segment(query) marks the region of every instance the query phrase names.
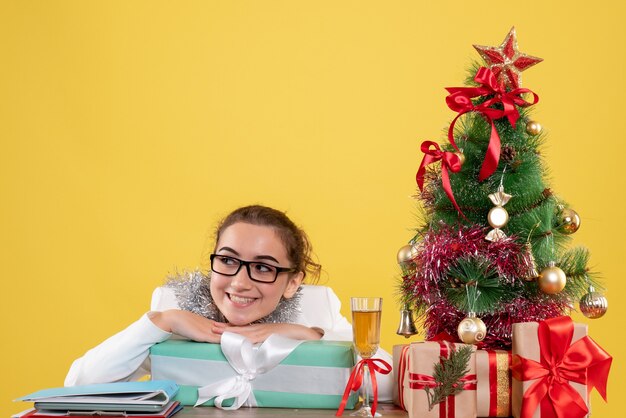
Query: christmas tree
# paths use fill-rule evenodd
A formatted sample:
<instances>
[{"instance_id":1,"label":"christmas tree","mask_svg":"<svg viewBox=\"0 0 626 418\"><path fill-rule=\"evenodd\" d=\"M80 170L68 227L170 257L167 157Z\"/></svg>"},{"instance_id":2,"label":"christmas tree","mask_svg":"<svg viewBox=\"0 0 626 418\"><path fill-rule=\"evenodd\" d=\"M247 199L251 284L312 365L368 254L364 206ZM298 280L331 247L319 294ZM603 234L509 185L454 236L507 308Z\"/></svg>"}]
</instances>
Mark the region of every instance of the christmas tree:
<instances>
[{"instance_id":1,"label":"christmas tree","mask_svg":"<svg viewBox=\"0 0 626 418\"><path fill-rule=\"evenodd\" d=\"M581 311L590 318L599 317L606 311L606 299L593 288L601 289L596 276L589 268L589 251L585 248L569 248L570 236L580 225L580 217L547 183L540 149L547 137L538 123L530 119L530 109L540 98L532 90L521 87L521 73L542 60L518 51L515 29L511 30L499 47L474 46L485 62L473 66L465 87L447 88L446 103L456 114L450 125L445 146L426 140L420 145L424 156L416 176L423 223L409 243L399 250L398 260L402 269L401 292L404 305L413 309L423 320L427 339L445 331L467 343L482 342L486 348L511 348L511 324L519 322L538 321L570 313L579 300Z\"/></svg>"}]
</instances>

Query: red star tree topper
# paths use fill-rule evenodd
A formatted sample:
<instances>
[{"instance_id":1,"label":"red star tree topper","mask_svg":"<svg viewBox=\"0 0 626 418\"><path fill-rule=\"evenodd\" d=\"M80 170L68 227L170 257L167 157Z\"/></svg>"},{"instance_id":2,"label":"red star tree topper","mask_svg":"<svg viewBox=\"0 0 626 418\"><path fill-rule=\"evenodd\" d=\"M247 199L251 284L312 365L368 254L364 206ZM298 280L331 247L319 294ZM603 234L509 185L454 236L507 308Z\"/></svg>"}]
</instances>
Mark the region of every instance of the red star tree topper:
<instances>
[{"instance_id":1,"label":"red star tree topper","mask_svg":"<svg viewBox=\"0 0 626 418\"><path fill-rule=\"evenodd\" d=\"M522 53L518 50L515 28L513 27L505 38L502 44L498 47L493 47L473 45L485 61L496 77L499 82L512 89L521 87L521 72L534 65L544 60L543 59Z\"/></svg>"}]
</instances>

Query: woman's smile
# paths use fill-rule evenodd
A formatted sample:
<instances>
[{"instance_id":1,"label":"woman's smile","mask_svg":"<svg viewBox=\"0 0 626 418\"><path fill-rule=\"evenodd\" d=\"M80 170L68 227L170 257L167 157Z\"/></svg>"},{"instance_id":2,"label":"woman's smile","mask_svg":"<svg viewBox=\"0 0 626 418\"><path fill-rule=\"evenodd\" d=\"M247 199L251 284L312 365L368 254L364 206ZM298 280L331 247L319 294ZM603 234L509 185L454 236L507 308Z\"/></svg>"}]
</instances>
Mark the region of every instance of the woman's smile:
<instances>
[{"instance_id":1,"label":"woman's smile","mask_svg":"<svg viewBox=\"0 0 626 418\"><path fill-rule=\"evenodd\" d=\"M240 296L230 293L226 293L226 294L232 303L237 306L242 307L248 307L253 303L259 298L255 298Z\"/></svg>"}]
</instances>

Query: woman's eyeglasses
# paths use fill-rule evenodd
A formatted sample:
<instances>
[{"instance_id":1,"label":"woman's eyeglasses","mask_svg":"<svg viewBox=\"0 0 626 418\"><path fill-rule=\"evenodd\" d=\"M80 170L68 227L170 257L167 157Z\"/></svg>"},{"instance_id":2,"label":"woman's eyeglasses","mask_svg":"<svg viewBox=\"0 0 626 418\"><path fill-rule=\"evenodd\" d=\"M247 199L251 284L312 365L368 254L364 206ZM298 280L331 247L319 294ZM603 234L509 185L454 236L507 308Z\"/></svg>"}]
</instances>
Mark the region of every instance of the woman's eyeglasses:
<instances>
[{"instance_id":1,"label":"woman's eyeglasses","mask_svg":"<svg viewBox=\"0 0 626 418\"><path fill-rule=\"evenodd\" d=\"M210 254L211 270L216 273L226 276L234 276L239 272L242 266L245 266L249 277L251 280L263 283L271 283L275 282L279 274L285 272L295 272L295 268L280 267L258 262L245 261L231 256L216 254Z\"/></svg>"}]
</instances>

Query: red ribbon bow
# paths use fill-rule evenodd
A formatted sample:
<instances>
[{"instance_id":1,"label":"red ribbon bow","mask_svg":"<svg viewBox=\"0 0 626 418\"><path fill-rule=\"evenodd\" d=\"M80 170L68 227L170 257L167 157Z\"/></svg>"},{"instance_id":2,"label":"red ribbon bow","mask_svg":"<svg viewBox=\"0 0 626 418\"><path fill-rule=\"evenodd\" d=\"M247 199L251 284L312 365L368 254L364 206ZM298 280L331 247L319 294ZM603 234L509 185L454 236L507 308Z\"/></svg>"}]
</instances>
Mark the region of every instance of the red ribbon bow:
<instances>
[{"instance_id":1,"label":"red ribbon bow","mask_svg":"<svg viewBox=\"0 0 626 418\"><path fill-rule=\"evenodd\" d=\"M421 151L425 154L416 175L416 182L422 192L426 168L426 166L441 160L442 162L441 170L442 176L442 184L446 194L458 212L466 219L455 199L452 190L448 171L457 172L461 170L461 161L458 155L452 152L442 151L437 143L430 141L424 141L421 145ZM430 148L434 146L434 150Z\"/></svg>"},{"instance_id":2,"label":"red ribbon bow","mask_svg":"<svg viewBox=\"0 0 626 418\"><path fill-rule=\"evenodd\" d=\"M539 323L538 336L541 357L539 362L514 355L511 370L515 379L522 381L538 379L524 393L520 418L531 418L540 404L542 418L582 418L588 414L588 408L581 396L568 382L571 381L586 385L589 393L595 386L605 401L608 375L613 358L587 335L571 345L574 328L572 318L565 316L545 320Z\"/></svg>"},{"instance_id":3,"label":"red ribbon bow","mask_svg":"<svg viewBox=\"0 0 626 418\"><path fill-rule=\"evenodd\" d=\"M363 382L364 368L366 366L370 369L370 373L372 385L373 397L371 410L372 416L375 416L378 402L378 391L375 373L378 372L385 375L390 373L392 369L391 365L382 359L363 359L357 363L351 374L345 389L341 403L338 410L335 415L340 416L342 415L351 391L357 391L361 386ZM380 362L380 366L376 364Z\"/></svg>"},{"instance_id":4,"label":"red ribbon bow","mask_svg":"<svg viewBox=\"0 0 626 418\"><path fill-rule=\"evenodd\" d=\"M515 106L526 107L538 103L539 97L529 89L517 88L507 92L503 84L498 84L495 76L489 68L481 67L473 80L481 85L477 87L461 87L445 88L450 93L446 98L446 102L451 110L459 112L449 127L448 138L454 148L459 151L454 139L454 126L459 117L466 113L473 111L481 113L491 125L491 135L486 155L479 174L479 180L482 181L492 175L498 166L501 146L500 138L493 121L506 116L514 129L520 113ZM494 95L479 105L475 105L471 99ZM525 93L533 94L533 102L527 102L520 96ZM503 110L490 107L497 103L502 103Z\"/></svg>"}]
</instances>

